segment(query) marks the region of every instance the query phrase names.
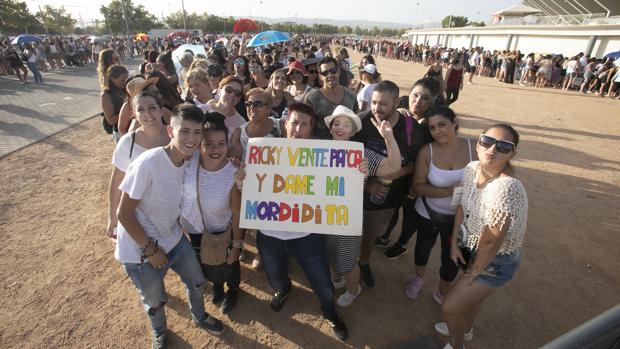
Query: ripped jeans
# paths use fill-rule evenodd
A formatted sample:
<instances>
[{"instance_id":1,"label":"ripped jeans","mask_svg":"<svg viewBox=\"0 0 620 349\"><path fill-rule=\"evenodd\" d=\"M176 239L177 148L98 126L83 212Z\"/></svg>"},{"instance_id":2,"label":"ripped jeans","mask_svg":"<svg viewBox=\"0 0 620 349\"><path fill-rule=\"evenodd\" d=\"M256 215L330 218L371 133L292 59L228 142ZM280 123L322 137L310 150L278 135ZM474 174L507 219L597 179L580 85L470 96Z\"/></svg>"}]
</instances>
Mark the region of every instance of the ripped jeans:
<instances>
[{"instance_id":1,"label":"ripped jeans","mask_svg":"<svg viewBox=\"0 0 620 349\"><path fill-rule=\"evenodd\" d=\"M189 241L183 236L178 244L167 254L168 262L162 269L156 269L148 261L141 264L137 263L123 263L124 269L140 293L143 305L152 327L156 335L162 335L166 330L166 320L164 306L167 301L164 283L165 274L170 268L178 274L186 287L192 319L199 322L207 318L203 300L205 279L200 266Z\"/></svg>"}]
</instances>

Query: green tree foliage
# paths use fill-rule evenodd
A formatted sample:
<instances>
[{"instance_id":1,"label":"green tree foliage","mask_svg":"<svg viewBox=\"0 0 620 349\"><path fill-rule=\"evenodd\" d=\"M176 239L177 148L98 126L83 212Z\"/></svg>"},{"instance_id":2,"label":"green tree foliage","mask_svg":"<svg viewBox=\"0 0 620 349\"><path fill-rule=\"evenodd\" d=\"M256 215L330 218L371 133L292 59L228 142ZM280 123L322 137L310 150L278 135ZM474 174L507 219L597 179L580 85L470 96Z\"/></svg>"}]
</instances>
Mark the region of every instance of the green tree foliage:
<instances>
[{"instance_id":1,"label":"green tree foliage","mask_svg":"<svg viewBox=\"0 0 620 349\"><path fill-rule=\"evenodd\" d=\"M463 16L447 16L442 19L441 23L443 28L454 27L463 27L470 24L468 18ZM451 24L449 23L452 22Z\"/></svg>"},{"instance_id":2,"label":"green tree foliage","mask_svg":"<svg viewBox=\"0 0 620 349\"><path fill-rule=\"evenodd\" d=\"M49 34L68 34L73 33L76 20L71 17L62 5L59 9L48 5L44 5L36 16Z\"/></svg>"},{"instance_id":3,"label":"green tree foliage","mask_svg":"<svg viewBox=\"0 0 620 349\"><path fill-rule=\"evenodd\" d=\"M124 0L125 8L130 33L144 32L157 27L161 26L156 17L148 12L142 5L134 6L131 0ZM112 0L108 6L101 5L100 12L104 17L111 32L116 35L124 33L124 26L121 2L120 0Z\"/></svg>"},{"instance_id":4,"label":"green tree foliage","mask_svg":"<svg viewBox=\"0 0 620 349\"><path fill-rule=\"evenodd\" d=\"M26 3L15 0L0 0L0 33L6 34L39 33L44 32L38 20L29 11Z\"/></svg>"}]
</instances>

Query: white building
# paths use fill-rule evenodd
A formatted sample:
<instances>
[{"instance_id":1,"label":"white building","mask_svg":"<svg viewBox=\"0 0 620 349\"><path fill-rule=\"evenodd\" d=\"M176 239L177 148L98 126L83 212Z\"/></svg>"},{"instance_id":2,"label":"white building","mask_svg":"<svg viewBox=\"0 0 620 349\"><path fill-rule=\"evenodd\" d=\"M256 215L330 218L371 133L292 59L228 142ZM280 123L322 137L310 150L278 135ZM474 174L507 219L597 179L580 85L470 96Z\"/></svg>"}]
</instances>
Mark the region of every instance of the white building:
<instances>
[{"instance_id":1,"label":"white building","mask_svg":"<svg viewBox=\"0 0 620 349\"><path fill-rule=\"evenodd\" d=\"M523 54L536 53L561 54L569 56L582 52L597 57L602 57L608 52L620 51L620 5L620 0L565 0L561 2L542 0L527 0L523 2L531 6L517 5L493 14L493 19L489 26L481 27L435 28L409 30L404 35L410 42L418 44L439 45L450 48L463 48L482 47L486 50L520 50ZM554 8L547 5L547 3L558 5ZM539 5L537 9L531 5ZM593 7L601 5L599 9Z\"/></svg>"}]
</instances>

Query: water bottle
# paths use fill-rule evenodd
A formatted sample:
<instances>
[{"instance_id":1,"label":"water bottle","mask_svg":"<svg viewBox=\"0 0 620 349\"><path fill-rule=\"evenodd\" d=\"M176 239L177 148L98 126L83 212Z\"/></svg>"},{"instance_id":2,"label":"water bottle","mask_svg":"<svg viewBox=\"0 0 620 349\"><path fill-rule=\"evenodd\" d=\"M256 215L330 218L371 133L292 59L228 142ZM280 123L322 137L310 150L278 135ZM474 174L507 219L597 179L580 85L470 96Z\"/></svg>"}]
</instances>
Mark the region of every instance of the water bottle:
<instances>
[{"instance_id":1,"label":"water bottle","mask_svg":"<svg viewBox=\"0 0 620 349\"><path fill-rule=\"evenodd\" d=\"M371 194L369 198L372 203L376 205L382 205L386 200L387 194L384 196L373 195ZM391 185L393 180L382 177L377 177L376 180L378 183L385 187L389 190L390 185Z\"/></svg>"}]
</instances>

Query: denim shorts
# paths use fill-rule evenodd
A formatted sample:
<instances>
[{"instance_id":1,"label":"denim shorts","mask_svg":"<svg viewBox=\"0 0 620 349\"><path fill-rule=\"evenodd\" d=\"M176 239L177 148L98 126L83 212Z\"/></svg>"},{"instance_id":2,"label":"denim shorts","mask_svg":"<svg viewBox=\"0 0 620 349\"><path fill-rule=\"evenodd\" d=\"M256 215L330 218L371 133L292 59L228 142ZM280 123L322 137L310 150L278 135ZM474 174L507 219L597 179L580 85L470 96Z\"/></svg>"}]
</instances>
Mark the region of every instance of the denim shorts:
<instances>
[{"instance_id":1,"label":"denim shorts","mask_svg":"<svg viewBox=\"0 0 620 349\"><path fill-rule=\"evenodd\" d=\"M477 277L475 281L485 286L492 288L500 288L513 278L520 264L520 259L521 259L519 249L508 255L498 255L493 258L485 270L490 273L496 276L491 276L481 275Z\"/></svg>"}]
</instances>

